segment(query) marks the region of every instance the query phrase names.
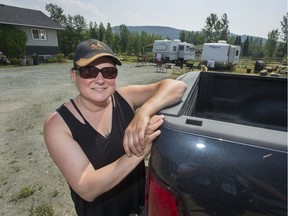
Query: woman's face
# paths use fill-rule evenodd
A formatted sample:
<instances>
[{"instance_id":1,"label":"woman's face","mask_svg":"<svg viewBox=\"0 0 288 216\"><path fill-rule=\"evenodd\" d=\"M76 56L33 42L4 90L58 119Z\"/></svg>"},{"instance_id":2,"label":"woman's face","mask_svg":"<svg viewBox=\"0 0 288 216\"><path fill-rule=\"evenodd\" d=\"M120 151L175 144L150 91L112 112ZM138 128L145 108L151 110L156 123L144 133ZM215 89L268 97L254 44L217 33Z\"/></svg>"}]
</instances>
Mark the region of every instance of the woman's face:
<instances>
[{"instance_id":1,"label":"woman's face","mask_svg":"<svg viewBox=\"0 0 288 216\"><path fill-rule=\"evenodd\" d=\"M112 79L108 79L104 78L101 72L98 74L96 78L86 79L81 78L77 71L73 69L72 73L72 77L78 89L81 96L82 97L92 102L105 102L114 92L116 88L116 78ZM112 60L108 57L102 57L98 59L97 59L88 65L88 66L92 66L96 67L100 69L107 67L116 67Z\"/></svg>"}]
</instances>

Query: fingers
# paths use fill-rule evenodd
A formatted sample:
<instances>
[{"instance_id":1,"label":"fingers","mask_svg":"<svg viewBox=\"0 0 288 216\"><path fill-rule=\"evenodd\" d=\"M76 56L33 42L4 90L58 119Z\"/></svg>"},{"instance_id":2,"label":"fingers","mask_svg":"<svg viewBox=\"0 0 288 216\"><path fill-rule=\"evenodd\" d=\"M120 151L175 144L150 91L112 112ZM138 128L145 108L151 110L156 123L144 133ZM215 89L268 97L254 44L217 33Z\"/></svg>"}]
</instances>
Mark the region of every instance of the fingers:
<instances>
[{"instance_id":1,"label":"fingers","mask_svg":"<svg viewBox=\"0 0 288 216\"><path fill-rule=\"evenodd\" d=\"M129 158L130 157L132 153L133 154L139 157L140 156L144 154L144 152L139 142L137 134L133 133L132 134L130 130L126 130L123 142L125 152Z\"/></svg>"},{"instance_id":2,"label":"fingers","mask_svg":"<svg viewBox=\"0 0 288 216\"><path fill-rule=\"evenodd\" d=\"M146 130L145 135L150 135L152 133L162 125L164 121L164 116L162 115L154 115L150 120L149 122Z\"/></svg>"},{"instance_id":3,"label":"fingers","mask_svg":"<svg viewBox=\"0 0 288 216\"><path fill-rule=\"evenodd\" d=\"M155 140L154 136L156 136L157 138L159 132L155 133L158 128L163 124L164 120L163 121L164 117L163 115L155 115L150 118L146 119L143 119L142 117L142 121L137 122L137 118L136 120L131 122L127 128L126 128L123 141L124 150L128 157L130 157L132 153L133 154L139 157L140 156L144 154L145 144L146 146L147 140L149 141L150 139ZM148 139L146 136L149 135Z\"/></svg>"},{"instance_id":4,"label":"fingers","mask_svg":"<svg viewBox=\"0 0 288 216\"><path fill-rule=\"evenodd\" d=\"M146 157L149 154L151 149L153 140L161 134L161 131L159 130L158 130L154 131L154 132L150 134L145 136L145 145L146 143L144 151Z\"/></svg>"},{"instance_id":5,"label":"fingers","mask_svg":"<svg viewBox=\"0 0 288 216\"><path fill-rule=\"evenodd\" d=\"M128 141L128 137L126 136L125 135L123 141L123 145L126 155L129 157L131 157L132 153L130 150L129 144Z\"/></svg>"}]
</instances>

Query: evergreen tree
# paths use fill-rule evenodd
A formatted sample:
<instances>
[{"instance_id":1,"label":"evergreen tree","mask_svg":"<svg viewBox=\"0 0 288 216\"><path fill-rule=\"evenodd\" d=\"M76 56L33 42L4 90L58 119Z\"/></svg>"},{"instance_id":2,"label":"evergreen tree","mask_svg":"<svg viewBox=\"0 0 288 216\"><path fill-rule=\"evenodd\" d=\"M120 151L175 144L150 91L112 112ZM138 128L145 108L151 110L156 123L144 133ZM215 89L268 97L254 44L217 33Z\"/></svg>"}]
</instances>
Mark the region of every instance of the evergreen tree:
<instances>
[{"instance_id":1,"label":"evergreen tree","mask_svg":"<svg viewBox=\"0 0 288 216\"><path fill-rule=\"evenodd\" d=\"M106 28L105 35L105 43L110 46L112 45L113 38L113 34L111 25L108 21Z\"/></svg>"},{"instance_id":2,"label":"evergreen tree","mask_svg":"<svg viewBox=\"0 0 288 216\"><path fill-rule=\"evenodd\" d=\"M241 36L237 35L233 44L239 46L241 46L242 42L241 44Z\"/></svg>"},{"instance_id":3,"label":"evergreen tree","mask_svg":"<svg viewBox=\"0 0 288 216\"><path fill-rule=\"evenodd\" d=\"M249 36L247 36L246 40L244 42L242 49L242 56L245 57L249 56Z\"/></svg>"},{"instance_id":4,"label":"evergreen tree","mask_svg":"<svg viewBox=\"0 0 288 216\"><path fill-rule=\"evenodd\" d=\"M102 22L100 22L99 27L98 41L99 40L105 42L105 31L106 31L105 27Z\"/></svg>"},{"instance_id":5,"label":"evergreen tree","mask_svg":"<svg viewBox=\"0 0 288 216\"><path fill-rule=\"evenodd\" d=\"M276 29L272 30L272 31L268 33L268 39L265 46L266 54L269 57L274 57L276 52L277 43L279 38L279 34L278 29Z\"/></svg>"},{"instance_id":6,"label":"evergreen tree","mask_svg":"<svg viewBox=\"0 0 288 216\"><path fill-rule=\"evenodd\" d=\"M123 24L119 26L119 34L120 42L119 40L120 44L120 52L125 53L127 52L128 43L129 39L129 31L126 25Z\"/></svg>"},{"instance_id":7,"label":"evergreen tree","mask_svg":"<svg viewBox=\"0 0 288 216\"><path fill-rule=\"evenodd\" d=\"M97 22L94 22L90 21L89 23L89 27L87 31L87 37L90 38L97 39L99 36L98 37L99 33L98 27L96 23Z\"/></svg>"},{"instance_id":8,"label":"evergreen tree","mask_svg":"<svg viewBox=\"0 0 288 216\"><path fill-rule=\"evenodd\" d=\"M216 42L220 40L228 40L229 32L230 34L229 28L229 24L228 17L226 13L225 12L219 21L217 14L211 13L209 17L207 17L205 24L206 22L206 24L202 31L205 37L206 42Z\"/></svg>"}]
</instances>

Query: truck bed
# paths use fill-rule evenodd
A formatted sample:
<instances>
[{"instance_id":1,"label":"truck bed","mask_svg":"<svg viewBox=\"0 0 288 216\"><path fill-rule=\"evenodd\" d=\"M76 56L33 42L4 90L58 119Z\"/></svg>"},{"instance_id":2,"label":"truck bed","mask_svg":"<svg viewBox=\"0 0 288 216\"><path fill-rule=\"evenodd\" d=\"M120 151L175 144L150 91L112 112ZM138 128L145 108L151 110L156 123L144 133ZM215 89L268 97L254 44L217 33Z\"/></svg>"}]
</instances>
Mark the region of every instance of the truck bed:
<instances>
[{"instance_id":1,"label":"truck bed","mask_svg":"<svg viewBox=\"0 0 288 216\"><path fill-rule=\"evenodd\" d=\"M280 78L205 72L191 72L179 78L187 84L188 88L180 102L161 111L165 116L165 120L161 128L161 136L153 143L148 169L146 193L146 215L196 215L207 216L272 215L287 216L287 79Z\"/></svg>"},{"instance_id":2,"label":"truck bed","mask_svg":"<svg viewBox=\"0 0 288 216\"><path fill-rule=\"evenodd\" d=\"M160 111L166 115L166 120L175 127L182 129L181 130L188 131L192 130L203 135L220 137L242 142L243 141L260 145L264 147L271 144L277 146L283 150L287 150L287 78L267 77L216 72L191 72L179 78L186 82L188 86L182 101L177 105Z\"/></svg>"},{"instance_id":3,"label":"truck bed","mask_svg":"<svg viewBox=\"0 0 288 216\"><path fill-rule=\"evenodd\" d=\"M286 79L279 79L271 77L249 76L243 76L227 74L211 73L201 73L199 83L199 90L196 105L193 111L190 115L198 117L223 121L259 127L285 131L287 130L287 104L285 103L287 96L287 83Z\"/></svg>"}]
</instances>

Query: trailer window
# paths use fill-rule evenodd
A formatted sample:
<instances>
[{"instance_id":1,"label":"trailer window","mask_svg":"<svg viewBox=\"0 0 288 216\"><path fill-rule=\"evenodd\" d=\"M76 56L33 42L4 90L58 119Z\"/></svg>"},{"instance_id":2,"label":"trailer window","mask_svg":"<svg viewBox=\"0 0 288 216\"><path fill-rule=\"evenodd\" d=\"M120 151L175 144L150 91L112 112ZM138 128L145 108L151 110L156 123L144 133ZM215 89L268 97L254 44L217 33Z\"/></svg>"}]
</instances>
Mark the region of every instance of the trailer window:
<instances>
[{"instance_id":1,"label":"trailer window","mask_svg":"<svg viewBox=\"0 0 288 216\"><path fill-rule=\"evenodd\" d=\"M186 48L186 51L190 51L190 47L188 45Z\"/></svg>"},{"instance_id":2,"label":"trailer window","mask_svg":"<svg viewBox=\"0 0 288 216\"><path fill-rule=\"evenodd\" d=\"M177 51L177 47L175 46L173 46L173 51Z\"/></svg>"},{"instance_id":3,"label":"trailer window","mask_svg":"<svg viewBox=\"0 0 288 216\"><path fill-rule=\"evenodd\" d=\"M239 50L236 51L236 56L240 55L239 54Z\"/></svg>"},{"instance_id":4,"label":"trailer window","mask_svg":"<svg viewBox=\"0 0 288 216\"><path fill-rule=\"evenodd\" d=\"M179 50L184 50L184 46L180 45L182 46L179 46Z\"/></svg>"},{"instance_id":5,"label":"trailer window","mask_svg":"<svg viewBox=\"0 0 288 216\"><path fill-rule=\"evenodd\" d=\"M167 50L167 45L156 45L155 47L155 51L163 51Z\"/></svg>"}]
</instances>

